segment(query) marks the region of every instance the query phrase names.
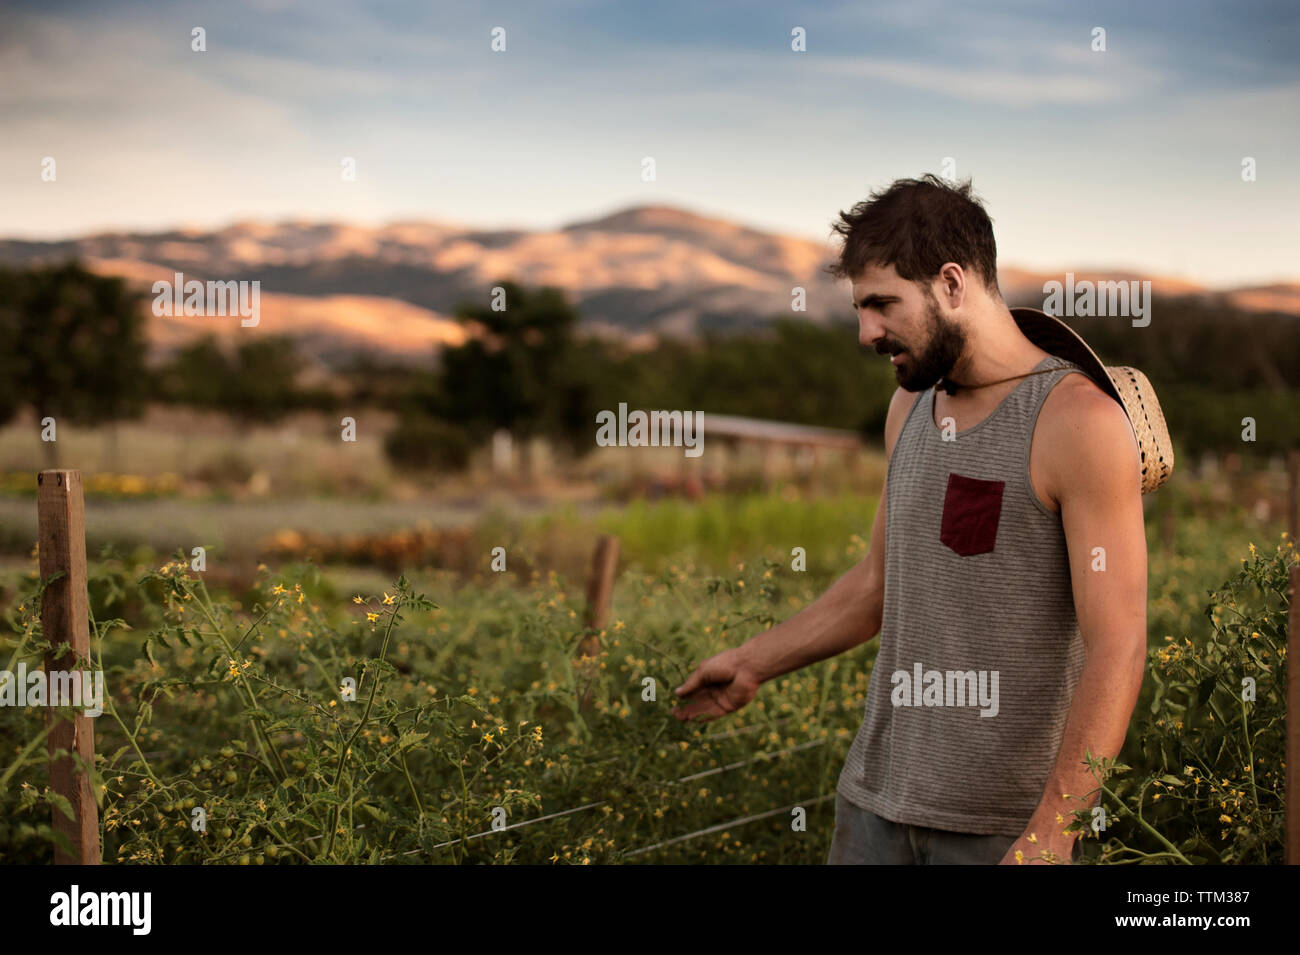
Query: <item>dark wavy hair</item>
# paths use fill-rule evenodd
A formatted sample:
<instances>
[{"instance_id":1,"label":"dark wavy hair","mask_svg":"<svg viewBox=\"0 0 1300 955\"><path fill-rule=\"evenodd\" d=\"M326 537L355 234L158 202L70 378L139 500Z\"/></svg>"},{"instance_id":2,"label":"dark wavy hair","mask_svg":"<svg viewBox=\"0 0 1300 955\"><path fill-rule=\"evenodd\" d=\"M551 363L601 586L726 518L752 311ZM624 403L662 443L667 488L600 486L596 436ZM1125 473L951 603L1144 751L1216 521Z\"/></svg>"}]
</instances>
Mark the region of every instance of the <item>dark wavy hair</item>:
<instances>
[{"instance_id":1,"label":"dark wavy hair","mask_svg":"<svg viewBox=\"0 0 1300 955\"><path fill-rule=\"evenodd\" d=\"M854 278L868 265L893 266L901 278L920 283L934 279L944 263L953 262L980 274L986 288L997 298L1001 297L997 282L996 247L991 220L969 182L950 183L930 173L918 179L900 179L855 205L848 213L841 211L831 230L845 239L838 260L825 269L836 278Z\"/></svg>"}]
</instances>

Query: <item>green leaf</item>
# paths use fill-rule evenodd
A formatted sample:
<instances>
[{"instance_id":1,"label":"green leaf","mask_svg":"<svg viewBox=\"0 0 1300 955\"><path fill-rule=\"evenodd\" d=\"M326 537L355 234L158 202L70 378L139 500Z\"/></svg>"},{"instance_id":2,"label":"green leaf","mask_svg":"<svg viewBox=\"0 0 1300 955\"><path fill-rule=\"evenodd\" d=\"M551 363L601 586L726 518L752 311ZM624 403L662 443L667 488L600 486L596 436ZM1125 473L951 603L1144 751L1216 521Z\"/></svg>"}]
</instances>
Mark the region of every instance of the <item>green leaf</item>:
<instances>
[{"instance_id":1,"label":"green leaf","mask_svg":"<svg viewBox=\"0 0 1300 955\"><path fill-rule=\"evenodd\" d=\"M1217 676L1211 675L1202 680L1198 685L1197 690L1197 706L1201 706L1209 701L1217 683Z\"/></svg>"},{"instance_id":2,"label":"green leaf","mask_svg":"<svg viewBox=\"0 0 1300 955\"><path fill-rule=\"evenodd\" d=\"M76 817L72 807L68 799L60 794L52 791L47 794L47 801L66 816L69 821L75 821Z\"/></svg>"}]
</instances>

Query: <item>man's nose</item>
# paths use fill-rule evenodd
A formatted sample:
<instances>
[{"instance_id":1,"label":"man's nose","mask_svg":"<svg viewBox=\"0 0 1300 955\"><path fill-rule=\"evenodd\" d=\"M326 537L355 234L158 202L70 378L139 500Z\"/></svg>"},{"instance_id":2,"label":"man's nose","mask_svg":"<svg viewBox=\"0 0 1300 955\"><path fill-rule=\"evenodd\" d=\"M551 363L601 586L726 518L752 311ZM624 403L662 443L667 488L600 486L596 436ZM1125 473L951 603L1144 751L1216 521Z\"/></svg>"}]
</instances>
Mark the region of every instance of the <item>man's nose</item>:
<instances>
[{"instance_id":1,"label":"man's nose","mask_svg":"<svg viewBox=\"0 0 1300 955\"><path fill-rule=\"evenodd\" d=\"M873 347L885 337L885 330L882 324L865 312L859 312L859 338L860 344L866 347Z\"/></svg>"}]
</instances>

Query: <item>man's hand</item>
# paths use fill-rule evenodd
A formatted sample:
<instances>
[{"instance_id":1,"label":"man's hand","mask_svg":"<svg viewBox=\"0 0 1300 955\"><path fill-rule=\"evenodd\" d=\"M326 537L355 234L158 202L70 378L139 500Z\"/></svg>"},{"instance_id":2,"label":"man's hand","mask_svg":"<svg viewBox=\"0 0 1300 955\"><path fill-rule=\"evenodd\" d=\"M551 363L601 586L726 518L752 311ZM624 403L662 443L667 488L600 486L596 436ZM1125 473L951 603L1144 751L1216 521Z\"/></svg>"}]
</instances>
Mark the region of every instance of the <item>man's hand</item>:
<instances>
[{"instance_id":1,"label":"man's hand","mask_svg":"<svg viewBox=\"0 0 1300 955\"><path fill-rule=\"evenodd\" d=\"M738 710L754 699L760 684L758 677L748 665L740 649L734 647L704 661L675 692L680 697L690 701L673 711L681 721L694 720L708 721Z\"/></svg>"}]
</instances>

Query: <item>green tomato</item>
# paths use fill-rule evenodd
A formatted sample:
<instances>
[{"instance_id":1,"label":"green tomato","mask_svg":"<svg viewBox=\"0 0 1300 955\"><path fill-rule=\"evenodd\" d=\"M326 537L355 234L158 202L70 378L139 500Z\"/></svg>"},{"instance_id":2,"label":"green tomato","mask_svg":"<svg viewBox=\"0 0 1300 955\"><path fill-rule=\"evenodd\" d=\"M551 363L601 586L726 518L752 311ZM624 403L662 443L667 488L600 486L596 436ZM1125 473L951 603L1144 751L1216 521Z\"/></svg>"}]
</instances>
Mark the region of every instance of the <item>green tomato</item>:
<instances>
[{"instance_id":1,"label":"green tomato","mask_svg":"<svg viewBox=\"0 0 1300 955\"><path fill-rule=\"evenodd\" d=\"M220 836L224 839L230 839L233 835L233 830L229 827L224 827L220 832Z\"/></svg>"},{"instance_id":2,"label":"green tomato","mask_svg":"<svg viewBox=\"0 0 1300 955\"><path fill-rule=\"evenodd\" d=\"M242 866L249 865L251 860L249 854L245 853L240 856L238 860L238 864Z\"/></svg>"},{"instance_id":3,"label":"green tomato","mask_svg":"<svg viewBox=\"0 0 1300 955\"><path fill-rule=\"evenodd\" d=\"M254 857L254 863L259 866L264 864L265 860L265 856L260 853Z\"/></svg>"},{"instance_id":4,"label":"green tomato","mask_svg":"<svg viewBox=\"0 0 1300 955\"><path fill-rule=\"evenodd\" d=\"M221 748L220 753L221 756L228 759L233 757L235 751L234 751L233 747L228 746Z\"/></svg>"},{"instance_id":5,"label":"green tomato","mask_svg":"<svg viewBox=\"0 0 1300 955\"><path fill-rule=\"evenodd\" d=\"M251 835L245 834L239 841L239 846L246 848L251 846L252 842Z\"/></svg>"},{"instance_id":6,"label":"green tomato","mask_svg":"<svg viewBox=\"0 0 1300 955\"><path fill-rule=\"evenodd\" d=\"M230 770L225 773L224 779L227 784L235 784L238 780L238 775L234 770Z\"/></svg>"}]
</instances>

